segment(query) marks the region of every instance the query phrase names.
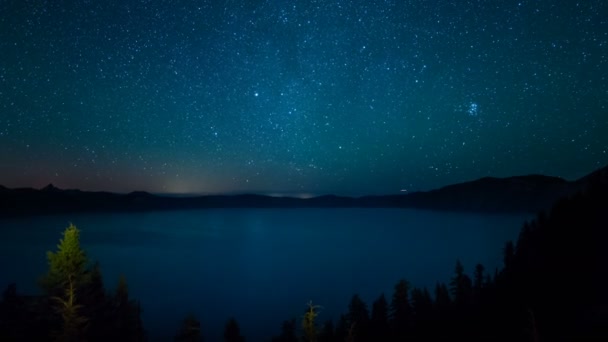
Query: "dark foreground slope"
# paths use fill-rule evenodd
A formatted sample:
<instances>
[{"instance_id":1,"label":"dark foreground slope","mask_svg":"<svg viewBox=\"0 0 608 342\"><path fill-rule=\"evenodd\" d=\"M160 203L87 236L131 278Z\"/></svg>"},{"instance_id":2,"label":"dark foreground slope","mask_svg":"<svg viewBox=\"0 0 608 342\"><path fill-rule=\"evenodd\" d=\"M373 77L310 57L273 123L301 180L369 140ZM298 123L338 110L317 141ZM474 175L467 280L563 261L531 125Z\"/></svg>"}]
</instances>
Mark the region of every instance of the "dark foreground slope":
<instances>
[{"instance_id":1,"label":"dark foreground slope","mask_svg":"<svg viewBox=\"0 0 608 342\"><path fill-rule=\"evenodd\" d=\"M488 177L469 182L461 183L426 192L417 192L405 195L369 196L357 198L333 196L323 196L306 199L285 197L275 197L251 194L227 196L170 197L154 195L146 192L134 192L127 194L121 194L105 192L91 192L76 190L62 190L51 185L39 190L28 188L10 189L0 186L0 217L78 212L139 211L214 208L251 208L354 207L415 208L437 210L489 212L536 212L547 209L557 199L574 193L588 186L592 174L575 181L567 181L561 178L538 175L519 176L506 178L496 178ZM607 172L605 168L594 172Z\"/></svg>"},{"instance_id":2,"label":"dark foreground slope","mask_svg":"<svg viewBox=\"0 0 608 342\"><path fill-rule=\"evenodd\" d=\"M404 279L396 284L392 296L381 295L370 305L354 294L347 309L337 322L327 322L317 335L319 341L335 342L348 341L501 341L607 341L608 336L608 250L605 246L608 242L608 172L603 170L586 177L587 186L579 192L562 198L553 204L549 210L539 213L536 218L524 224L516 242L506 242L504 250L504 267L496 270L486 270L481 263L467 273L460 262L456 262L455 271L448 284L438 283L435 289L419 288ZM274 338L273 342L297 341L297 322L293 320L283 323L281 334Z\"/></svg>"},{"instance_id":3,"label":"dark foreground slope","mask_svg":"<svg viewBox=\"0 0 608 342\"><path fill-rule=\"evenodd\" d=\"M538 329L545 331L545 340L606 340L608 336L608 252L606 246L608 242L608 171L604 169L587 176L585 180L588 186L582 191L557 201L546 214L542 213L534 220L523 227L515 247L513 255L508 257L509 264L504 271L504 288L512 289L511 298L536 313Z\"/></svg>"}]
</instances>

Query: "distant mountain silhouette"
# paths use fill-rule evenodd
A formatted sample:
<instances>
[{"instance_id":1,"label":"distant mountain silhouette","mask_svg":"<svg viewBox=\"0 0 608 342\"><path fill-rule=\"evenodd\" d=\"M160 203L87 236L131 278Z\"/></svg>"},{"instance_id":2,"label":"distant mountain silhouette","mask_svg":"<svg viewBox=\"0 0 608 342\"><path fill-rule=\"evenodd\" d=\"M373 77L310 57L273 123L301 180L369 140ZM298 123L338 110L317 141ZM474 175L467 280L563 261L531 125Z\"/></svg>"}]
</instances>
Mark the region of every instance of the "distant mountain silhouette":
<instances>
[{"instance_id":1,"label":"distant mountain silhouette","mask_svg":"<svg viewBox=\"0 0 608 342\"><path fill-rule=\"evenodd\" d=\"M536 212L547 209L558 199L570 195L591 185L591 179L600 179L604 182L608 182L608 166L574 181L568 181L561 178L539 175L529 175L504 178L487 177L472 181L450 185L434 190L401 195L367 196L357 198L328 195L304 199L289 197L275 197L251 194L237 195L220 195L185 197L174 197L155 195L141 190L125 194L60 189L51 184L39 190L28 188L9 189L0 185L0 217L81 212L120 212L216 208L299 208L303 207L332 208L358 207L363 208L412 208L438 210L484 212Z\"/></svg>"},{"instance_id":2,"label":"distant mountain silhouette","mask_svg":"<svg viewBox=\"0 0 608 342\"><path fill-rule=\"evenodd\" d=\"M584 187L591 185L594 181L598 181L602 183L603 184L608 184L608 166L603 168L602 168L595 171L581 178L574 183L576 183Z\"/></svg>"},{"instance_id":3,"label":"distant mountain silhouette","mask_svg":"<svg viewBox=\"0 0 608 342\"><path fill-rule=\"evenodd\" d=\"M60 189L56 187L51 183L45 187L40 190L40 191L47 192L57 192L61 191Z\"/></svg>"},{"instance_id":4,"label":"distant mountain silhouette","mask_svg":"<svg viewBox=\"0 0 608 342\"><path fill-rule=\"evenodd\" d=\"M557 199L575 192L581 188L580 184L576 182L569 182L561 178L538 175L528 175L503 178L486 177L474 181L451 185L433 191L414 193L404 198L403 206L422 208L429 208L441 210L496 212L509 211L534 212L548 208Z\"/></svg>"}]
</instances>

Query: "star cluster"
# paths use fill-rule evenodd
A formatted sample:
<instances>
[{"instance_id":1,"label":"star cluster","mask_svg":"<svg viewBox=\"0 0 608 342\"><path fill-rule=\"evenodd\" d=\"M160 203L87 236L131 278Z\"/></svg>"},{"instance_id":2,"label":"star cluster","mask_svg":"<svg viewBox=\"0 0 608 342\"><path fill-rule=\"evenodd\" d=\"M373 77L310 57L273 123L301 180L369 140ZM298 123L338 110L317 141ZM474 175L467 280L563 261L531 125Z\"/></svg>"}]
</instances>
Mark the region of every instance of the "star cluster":
<instances>
[{"instance_id":1,"label":"star cluster","mask_svg":"<svg viewBox=\"0 0 608 342\"><path fill-rule=\"evenodd\" d=\"M602 0L579 1L339 1L146 1L8 1L0 2L0 182L7 186L42 186L51 182L61 187L125 192L136 190L169 193L211 193L324 194L363 195L427 189L480 177L541 173L574 179L608 163L608 5Z\"/></svg>"}]
</instances>

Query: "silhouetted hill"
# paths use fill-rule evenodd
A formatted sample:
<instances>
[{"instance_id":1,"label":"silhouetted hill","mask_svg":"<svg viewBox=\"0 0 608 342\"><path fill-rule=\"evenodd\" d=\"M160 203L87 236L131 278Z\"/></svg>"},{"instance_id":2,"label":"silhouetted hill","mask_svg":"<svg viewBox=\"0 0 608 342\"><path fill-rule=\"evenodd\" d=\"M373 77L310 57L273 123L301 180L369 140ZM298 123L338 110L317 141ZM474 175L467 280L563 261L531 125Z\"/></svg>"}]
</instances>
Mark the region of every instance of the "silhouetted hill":
<instances>
[{"instance_id":1,"label":"silhouetted hill","mask_svg":"<svg viewBox=\"0 0 608 342\"><path fill-rule=\"evenodd\" d=\"M584 187L590 186L591 184L595 184L595 182L599 182L602 184L608 184L608 166L603 168L602 168L595 171L583 177L576 181L574 182Z\"/></svg>"},{"instance_id":2,"label":"silhouetted hill","mask_svg":"<svg viewBox=\"0 0 608 342\"><path fill-rule=\"evenodd\" d=\"M57 192L61 191L60 189L56 187L51 183L45 187L40 190L40 191L47 192Z\"/></svg>"},{"instance_id":3,"label":"silhouetted hill","mask_svg":"<svg viewBox=\"0 0 608 342\"><path fill-rule=\"evenodd\" d=\"M557 199L575 192L581 188L576 182L569 182L561 178L538 175L528 175L504 178L486 177L475 181L451 185L433 191L416 193L408 196L405 202L406 206L444 210L458 210L492 212L509 211L536 212L543 209L547 209Z\"/></svg>"},{"instance_id":4,"label":"silhouetted hill","mask_svg":"<svg viewBox=\"0 0 608 342\"><path fill-rule=\"evenodd\" d=\"M561 178L539 175L531 175L502 178L487 177L472 181L450 185L435 190L402 195L366 196L357 198L329 195L305 199L288 197L274 197L254 194L183 197L173 197L156 195L141 191L137 191L126 194L81 191L76 189L62 190L51 184L39 190L28 188L9 189L0 185L0 216L19 216L76 212L117 212L215 208L291 208L312 207L335 208L343 207L396 208L415 208L437 210L486 212L536 212L547 209L558 199L589 187L592 179L600 179L608 183L608 167L594 171L586 176L574 181L567 181Z\"/></svg>"}]
</instances>

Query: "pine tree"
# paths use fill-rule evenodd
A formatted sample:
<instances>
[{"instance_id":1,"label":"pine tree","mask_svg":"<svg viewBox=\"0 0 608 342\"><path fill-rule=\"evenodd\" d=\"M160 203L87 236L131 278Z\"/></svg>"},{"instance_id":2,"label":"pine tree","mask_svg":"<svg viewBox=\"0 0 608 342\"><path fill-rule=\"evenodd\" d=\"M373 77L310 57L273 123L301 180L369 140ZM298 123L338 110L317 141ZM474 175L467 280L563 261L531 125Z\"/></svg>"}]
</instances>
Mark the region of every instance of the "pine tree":
<instances>
[{"instance_id":1,"label":"pine tree","mask_svg":"<svg viewBox=\"0 0 608 342\"><path fill-rule=\"evenodd\" d=\"M77 342L83 340L83 336L86 324L88 319L80 314L82 306L83 305L77 304L76 295L75 282L68 277L68 281L66 285L64 296L56 296L52 298L59 304L57 310L62 318L62 327L60 331L56 336L56 341L67 342Z\"/></svg>"},{"instance_id":2,"label":"pine tree","mask_svg":"<svg viewBox=\"0 0 608 342\"><path fill-rule=\"evenodd\" d=\"M452 279L450 283L451 291L454 297L454 301L456 305L464 305L469 303L471 297L472 291L472 282L470 278L464 273L464 268L461 262L457 260L455 268L455 275Z\"/></svg>"},{"instance_id":3,"label":"pine tree","mask_svg":"<svg viewBox=\"0 0 608 342\"><path fill-rule=\"evenodd\" d=\"M179 329L174 338L174 342L202 342L201 327L200 322L195 318L194 314L190 314L183 320Z\"/></svg>"},{"instance_id":4,"label":"pine tree","mask_svg":"<svg viewBox=\"0 0 608 342\"><path fill-rule=\"evenodd\" d=\"M455 270L455 274L450 283L450 289L454 298L454 303L455 315L452 320L454 324L454 336L467 337L472 333L472 318L473 314L472 305L472 298L473 288L471 279L464 273L464 268L461 262L457 259Z\"/></svg>"},{"instance_id":5,"label":"pine tree","mask_svg":"<svg viewBox=\"0 0 608 342\"><path fill-rule=\"evenodd\" d=\"M368 311L367 306L356 293L351 299L349 306L349 311L347 317L350 324L354 329L354 341L367 341L369 337L369 328L370 320Z\"/></svg>"},{"instance_id":6,"label":"pine tree","mask_svg":"<svg viewBox=\"0 0 608 342\"><path fill-rule=\"evenodd\" d=\"M437 283L435 290L435 305L438 310L444 310L448 309L451 303L451 298L449 294L449 291L445 283Z\"/></svg>"},{"instance_id":7,"label":"pine tree","mask_svg":"<svg viewBox=\"0 0 608 342\"><path fill-rule=\"evenodd\" d=\"M296 333L296 319L287 320L282 323L281 330L281 334L273 338L271 342L297 342L298 340Z\"/></svg>"},{"instance_id":8,"label":"pine tree","mask_svg":"<svg viewBox=\"0 0 608 342\"><path fill-rule=\"evenodd\" d=\"M240 329L238 323L235 318L230 318L227 322L225 326L224 333L224 341L227 342L244 342L245 338L240 334Z\"/></svg>"},{"instance_id":9,"label":"pine tree","mask_svg":"<svg viewBox=\"0 0 608 342\"><path fill-rule=\"evenodd\" d=\"M473 301L475 305L476 305L478 309L482 302L487 289L485 287L485 267L481 264L477 264L475 268L473 284Z\"/></svg>"},{"instance_id":10,"label":"pine tree","mask_svg":"<svg viewBox=\"0 0 608 342\"><path fill-rule=\"evenodd\" d=\"M46 275L40 280L40 284L45 291L51 296L55 296L64 294L67 286L71 283L76 290L81 286L88 283L90 279L87 275L88 258L80 246L80 231L76 226L70 223L63 233L63 237L57 246L57 252L48 251L47 254L49 269Z\"/></svg>"},{"instance_id":11,"label":"pine tree","mask_svg":"<svg viewBox=\"0 0 608 342\"><path fill-rule=\"evenodd\" d=\"M389 336L388 306L388 303L383 292L374 302L372 306L372 310L370 322L370 336L371 340L376 341L387 341Z\"/></svg>"},{"instance_id":12,"label":"pine tree","mask_svg":"<svg viewBox=\"0 0 608 342\"><path fill-rule=\"evenodd\" d=\"M483 265L481 264L477 264L475 268L474 281L474 289L478 292L480 292L484 285L484 273L485 269Z\"/></svg>"},{"instance_id":13,"label":"pine tree","mask_svg":"<svg viewBox=\"0 0 608 342\"><path fill-rule=\"evenodd\" d=\"M422 289L414 288L411 295L413 312L415 327L415 331L418 336L422 338L429 338L428 326L430 325L431 315L433 308L433 303L430 294L426 288Z\"/></svg>"},{"instance_id":14,"label":"pine tree","mask_svg":"<svg viewBox=\"0 0 608 342\"><path fill-rule=\"evenodd\" d=\"M514 245L512 241L508 241L505 245L503 252L504 254L504 259L503 259L505 271L509 271L512 267L515 253L515 249Z\"/></svg>"},{"instance_id":15,"label":"pine tree","mask_svg":"<svg viewBox=\"0 0 608 342\"><path fill-rule=\"evenodd\" d=\"M46 275L40 280L40 284L54 302L55 310L60 316L62 321L60 330L54 334L59 341L75 341L82 340L88 319L82 313L80 301L80 294L84 286L90 283L91 279L90 275L87 271L88 260L85 253L80 246L80 232L76 226L70 223L63 233L63 237L57 246L57 252L47 251L47 257L49 269Z\"/></svg>"},{"instance_id":16,"label":"pine tree","mask_svg":"<svg viewBox=\"0 0 608 342\"><path fill-rule=\"evenodd\" d=\"M338 342L346 341L348 337L350 328L346 315L342 314L339 318L335 329L335 341L340 341Z\"/></svg>"},{"instance_id":17,"label":"pine tree","mask_svg":"<svg viewBox=\"0 0 608 342\"><path fill-rule=\"evenodd\" d=\"M303 332L304 336L303 337L304 341L311 342L317 342L317 334L316 319L318 315L318 310L320 306L312 304L312 300L307 304L308 308L304 315L302 323Z\"/></svg>"},{"instance_id":18,"label":"pine tree","mask_svg":"<svg viewBox=\"0 0 608 342\"><path fill-rule=\"evenodd\" d=\"M116 338L132 341L140 341L145 340L145 334L141 318L141 309L139 303L129 298L129 292L127 282L124 276L121 275L113 299L112 307L113 311L112 316L114 318Z\"/></svg>"},{"instance_id":19,"label":"pine tree","mask_svg":"<svg viewBox=\"0 0 608 342\"><path fill-rule=\"evenodd\" d=\"M336 338L335 336L335 332L334 325L332 320L327 320L324 324L319 335L319 342L334 342Z\"/></svg>"},{"instance_id":20,"label":"pine tree","mask_svg":"<svg viewBox=\"0 0 608 342\"><path fill-rule=\"evenodd\" d=\"M409 300L409 283L405 280L402 279L396 284L390 308L390 314L393 339L400 340L404 340L407 336L410 328L411 312L411 306Z\"/></svg>"},{"instance_id":21,"label":"pine tree","mask_svg":"<svg viewBox=\"0 0 608 342\"><path fill-rule=\"evenodd\" d=\"M7 286L3 293L2 300L0 303L0 341L9 341L26 340L26 321L24 317L26 313L24 309L25 305L24 305L22 297L17 294L17 288L15 283L12 283Z\"/></svg>"},{"instance_id":22,"label":"pine tree","mask_svg":"<svg viewBox=\"0 0 608 342\"><path fill-rule=\"evenodd\" d=\"M90 281L82 287L81 294L82 312L89 320L87 330L87 339L89 342L102 341L107 341L109 336L108 321L109 323L108 311L109 307L108 303L109 299L105 292L104 285L99 263L97 261L87 273L90 277Z\"/></svg>"},{"instance_id":23,"label":"pine tree","mask_svg":"<svg viewBox=\"0 0 608 342\"><path fill-rule=\"evenodd\" d=\"M448 288L445 283L437 283L435 289L434 318L434 329L433 334L438 338L444 339L449 337L451 333L452 317L452 303Z\"/></svg>"}]
</instances>

